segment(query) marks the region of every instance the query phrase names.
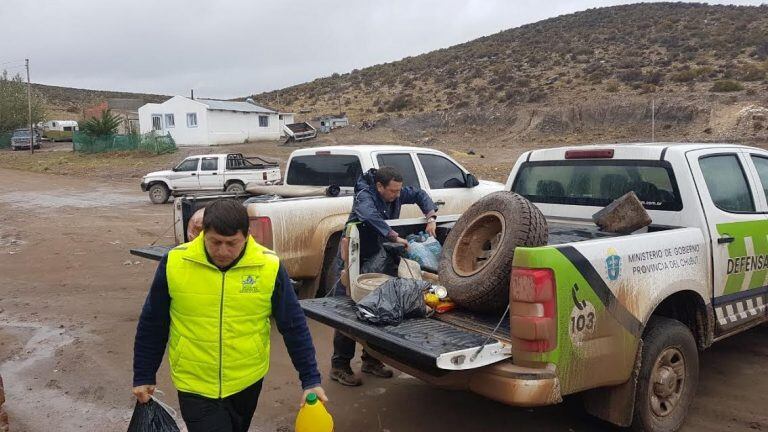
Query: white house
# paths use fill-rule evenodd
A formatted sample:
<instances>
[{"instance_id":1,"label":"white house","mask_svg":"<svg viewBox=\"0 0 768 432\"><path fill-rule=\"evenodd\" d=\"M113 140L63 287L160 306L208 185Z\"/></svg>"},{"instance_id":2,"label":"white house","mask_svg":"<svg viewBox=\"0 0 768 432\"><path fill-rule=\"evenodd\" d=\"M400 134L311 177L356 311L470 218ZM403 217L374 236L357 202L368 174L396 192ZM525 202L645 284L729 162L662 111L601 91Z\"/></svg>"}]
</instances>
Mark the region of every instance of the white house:
<instances>
[{"instance_id":1,"label":"white house","mask_svg":"<svg viewBox=\"0 0 768 432\"><path fill-rule=\"evenodd\" d=\"M250 98L245 102L236 102L206 99L192 99L181 96L175 96L165 102L158 104L146 104L138 109L141 134L156 131L162 134L169 133L179 145L211 145L237 143L242 143L246 141L278 139L283 135L283 124L293 122L293 113L281 113L256 105Z\"/></svg>"}]
</instances>

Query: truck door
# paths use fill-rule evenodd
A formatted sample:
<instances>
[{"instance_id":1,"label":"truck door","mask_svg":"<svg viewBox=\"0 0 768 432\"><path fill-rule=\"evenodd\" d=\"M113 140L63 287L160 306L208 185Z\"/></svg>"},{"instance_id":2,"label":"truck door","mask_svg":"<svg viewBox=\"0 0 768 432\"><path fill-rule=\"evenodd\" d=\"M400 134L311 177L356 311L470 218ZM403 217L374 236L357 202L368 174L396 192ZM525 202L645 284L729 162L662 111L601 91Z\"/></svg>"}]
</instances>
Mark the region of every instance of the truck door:
<instances>
[{"instance_id":1,"label":"truck door","mask_svg":"<svg viewBox=\"0 0 768 432\"><path fill-rule=\"evenodd\" d=\"M171 178L174 190L199 190L198 169L200 158L189 158L180 163L173 171Z\"/></svg>"},{"instance_id":2,"label":"truck door","mask_svg":"<svg viewBox=\"0 0 768 432\"><path fill-rule=\"evenodd\" d=\"M375 157L379 167L386 166L390 166L395 168L400 172L403 177L403 186L411 186L422 187L419 178L412 155L409 153L377 153ZM400 218L415 218L424 217L417 205L402 205Z\"/></svg>"},{"instance_id":3,"label":"truck door","mask_svg":"<svg viewBox=\"0 0 768 432\"><path fill-rule=\"evenodd\" d=\"M687 156L707 221L713 257L713 304L716 316L715 336L719 337L742 329L765 319L766 293L766 276L768 272L768 221L765 214L766 204L763 187L756 182L754 173L755 169L749 154L739 149L723 148L688 152Z\"/></svg>"},{"instance_id":4,"label":"truck door","mask_svg":"<svg viewBox=\"0 0 768 432\"><path fill-rule=\"evenodd\" d=\"M223 189L224 180L223 177L223 168L219 170L219 157L202 157L198 176L199 178L199 186L201 190L219 190Z\"/></svg>"},{"instance_id":5,"label":"truck door","mask_svg":"<svg viewBox=\"0 0 768 432\"><path fill-rule=\"evenodd\" d=\"M439 208L439 214L444 215L463 213L478 198L473 190L467 187L465 172L457 164L444 156L428 153L418 153L417 157L424 172L430 195Z\"/></svg>"}]
</instances>

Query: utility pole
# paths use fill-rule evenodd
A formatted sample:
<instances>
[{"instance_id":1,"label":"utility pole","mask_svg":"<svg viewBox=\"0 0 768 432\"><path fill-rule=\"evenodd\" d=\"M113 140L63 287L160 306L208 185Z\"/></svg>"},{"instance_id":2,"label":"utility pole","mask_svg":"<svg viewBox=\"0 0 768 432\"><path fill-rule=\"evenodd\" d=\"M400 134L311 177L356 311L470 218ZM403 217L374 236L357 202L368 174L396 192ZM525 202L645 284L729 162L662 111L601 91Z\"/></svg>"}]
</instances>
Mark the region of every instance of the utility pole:
<instances>
[{"instance_id":1,"label":"utility pole","mask_svg":"<svg viewBox=\"0 0 768 432\"><path fill-rule=\"evenodd\" d=\"M33 129L32 117L31 94L31 88L29 66L29 59L25 59L25 63L27 79L27 85L28 107L29 133L30 135L30 153L33 155L35 142L34 141L35 137Z\"/></svg>"},{"instance_id":2,"label":"utility pole","mask_svg":"<svg viewBox=\"0 0 768 432\"><path fill-rule=\"evenodd\" d=\"M655 98L652 98L652 138L651 142L655 142Z\"/></svg>"}]
</instances>

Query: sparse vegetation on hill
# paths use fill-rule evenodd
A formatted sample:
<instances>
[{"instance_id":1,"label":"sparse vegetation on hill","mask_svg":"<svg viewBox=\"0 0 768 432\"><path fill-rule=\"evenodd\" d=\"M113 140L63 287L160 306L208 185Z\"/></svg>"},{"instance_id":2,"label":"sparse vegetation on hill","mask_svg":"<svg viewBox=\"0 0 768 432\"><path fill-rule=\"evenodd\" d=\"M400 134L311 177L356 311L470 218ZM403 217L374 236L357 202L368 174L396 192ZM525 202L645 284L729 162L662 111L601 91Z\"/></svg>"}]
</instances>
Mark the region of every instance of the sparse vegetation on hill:
<instances>
[{"instance_id":1,"label":"sparse vegetation on hill","mask_svg":"<svg viewBox=\"0 0 768 432\"><path fill-rule=\"evenodd\" d=\"M278 94L283 110L313 109L313 114L336 111L341 100L341 109L358 119L444 110L475 108L513 107L525 104L556 101L561 98L581 97L588 93L590 99L600 98L601 93L645 94L658 92L688 96L692 93L720 92L724 85L732 92L750 88L754 92L768 92L766 77L768 69L768 7L719 6L685 3L656 3L599 8L553 18L505 31L452 47L397 61L318 79L308 83L252 96L263 103L277 104Z\"/></svg>"},{"instance_id":2,"label":"sparse vegetation on hill","mask_svg":"<svg viewBox=\"0 0 768 432\"><path fill-rule=\"evenodd\" d=\"M82 118L83 109L91 107L105 100L118 98L137 99L141 99L149 103L159 103L171 98L169 96L150 94L121 92L98 90L81 89L46 85L42 84L32 84L33 89L44 100L49 118L74 119L78 120Z\"/></svg>"}]
</instances>

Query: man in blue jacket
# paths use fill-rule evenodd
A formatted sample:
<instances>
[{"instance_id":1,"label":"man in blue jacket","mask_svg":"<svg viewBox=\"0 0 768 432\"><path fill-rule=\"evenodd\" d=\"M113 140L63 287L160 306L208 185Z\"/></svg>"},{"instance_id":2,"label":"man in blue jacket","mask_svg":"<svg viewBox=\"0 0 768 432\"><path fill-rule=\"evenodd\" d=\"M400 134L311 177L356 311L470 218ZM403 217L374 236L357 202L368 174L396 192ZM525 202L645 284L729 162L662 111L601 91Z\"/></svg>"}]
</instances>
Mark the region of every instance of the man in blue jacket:
<instances>
[{"instance_id":1,"label":"man in blue jacket","mask_svg":"<svg viewBox=\"0 0 768 432\"><path fill-rule=\"evenodd\" d=\"M207 207L203 217L203 231L192 241L178 246L169 252L160 262L138 323L134 348L133 393L141 403L147 403L155 389L156 375L167 345L172 379L178 391L181 414L190 432L204 431L243 432L248 430L262 387L263 379L269 368L270 346L270 317L274 318L304 389L303 401L311 391L324 401L328 401L320 383L311 336L287 273L275 253L256 243L249 234L249 219L245 207L235 199L216 200Z\"/></svg>"},{"instance_id":2,"label":"man in blue jacket","mask_svg":"<svg viewBox=\"0 0 768 432\"><path fill-rule=\"evenodd\" d=\"M361 269L366 268L366 263L378 254L382 253L384 241L400 243L407 247L408 242L399 236L385 221L399 218L402 204L417 204L427 219L425 231L434 237L436 232L436 215L437 208L427 193L419 188L412 186L403 186L403 177L394 167L383 166L378 169L372 169L361 175L356 184L353 208L347 223L359 223L358 228L360 236L360 257ZM352 372L350 364L355 352L355 341L336 330L334 336L334 351L331 362L330 378L344 385L357 386L362 384L362 380ZM392 378L393 371L376 359L363 350L361 372L384 378ZM338 296L347 295L346 288L338 281L334 287L334 295ZM376 272L384 272L382 268Z\"/></svg>"}]
</instances>

